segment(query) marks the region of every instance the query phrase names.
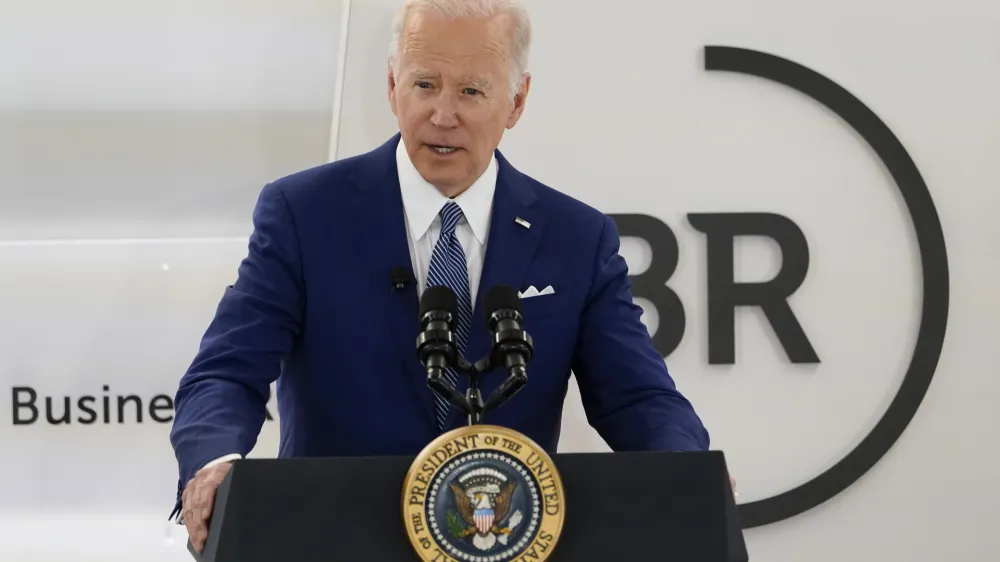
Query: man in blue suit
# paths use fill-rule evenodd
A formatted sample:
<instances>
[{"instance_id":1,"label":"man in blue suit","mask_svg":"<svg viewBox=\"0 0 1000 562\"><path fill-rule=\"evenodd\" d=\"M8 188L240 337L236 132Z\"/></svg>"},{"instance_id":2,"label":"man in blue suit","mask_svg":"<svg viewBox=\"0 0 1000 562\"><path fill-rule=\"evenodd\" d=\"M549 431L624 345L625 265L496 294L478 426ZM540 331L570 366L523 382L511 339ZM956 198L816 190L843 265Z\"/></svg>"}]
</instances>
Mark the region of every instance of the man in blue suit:
<instances>
[{"instance_id":1,"label":"man in blue suit","mask_svg":"<svg viewBox=\"0 0 1000 562\"><path fill-rule=\"evenodd\" d=\"M489 350L489 336L482 317L483 294L501 283L521 290L525 326L534 339L536 351L529 365L529 382L514 399L490 414L487 422L518 430L550 451L556 451L565 392L571 371L576 374L589 422L614 450L706 450L709 436L690 404L677 390L640 317L641 309L634 303L615 225L607 216L519 172L496 150L504 131L519 121L531 83L525 70L531 31L525 11L507 0L408 1L396 18L387 93L401 132L373 151L284 177L264 187L253 215L254 231L234 285L227 288L195 359L180 383L171 440L179 463L178 509L196 549L203 548L215 491L231 463L252 450L263 422L270 383L277 380L281 457L416 454L439 434L466 423L461 411L436 401L415 350L420 293L430 284L447 284L459 295L459 329L464 355L475 361ZM487 397L507 375L500 371L484 377L483 394ZM394 288L400 266L414 282Z\"/></svg>"}]
</instances>

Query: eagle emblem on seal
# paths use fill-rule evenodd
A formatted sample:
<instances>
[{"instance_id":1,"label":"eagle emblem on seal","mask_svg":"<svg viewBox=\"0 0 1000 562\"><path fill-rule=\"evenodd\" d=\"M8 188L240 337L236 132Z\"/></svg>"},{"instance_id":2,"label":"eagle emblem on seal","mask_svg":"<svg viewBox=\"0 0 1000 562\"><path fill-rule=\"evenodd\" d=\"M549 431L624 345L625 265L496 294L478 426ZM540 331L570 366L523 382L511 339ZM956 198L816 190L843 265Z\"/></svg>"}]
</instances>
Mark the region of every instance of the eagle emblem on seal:
<instances>
[{"instance_id":1,"label":"eagle emblem on seal","mask_svg":"<svg viewBox=\"0 0 1000 562\"><path fill-rule=\"evenodd\" d=\"M506 545L514 529L521 523L523 516L519 510L509 513L513 496L518 483L496 468L484 467L469 471L450 484L458 515L449 512L447 521L449 532L455 537L461 539L471 538L472 545L482 551L488 551L498 543Z\"/></svg>"}]
</instances>

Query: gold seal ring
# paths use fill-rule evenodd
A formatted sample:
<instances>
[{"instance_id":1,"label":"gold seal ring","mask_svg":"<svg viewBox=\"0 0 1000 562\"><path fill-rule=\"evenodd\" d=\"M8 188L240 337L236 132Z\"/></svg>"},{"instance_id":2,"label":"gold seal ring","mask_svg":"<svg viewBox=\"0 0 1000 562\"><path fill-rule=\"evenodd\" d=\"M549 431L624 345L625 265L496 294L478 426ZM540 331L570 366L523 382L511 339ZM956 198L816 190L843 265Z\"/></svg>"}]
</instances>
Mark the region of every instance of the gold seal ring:
<instances>
[{"instance_id":1,"label":"gold seal ring","mask_svg":"<svg viewBox=\"0 0 1000 562\"><path fill-rule=\"evenodd\" d=\"M428 444L414 460L405 480L402 496L403 521L411 544L421 560L432 562L504 562L524 557L541 562L550 557L562 532L565 513L565 496L561 478L550 456L531 439L511 429L492 425L472 425L449 431Z\"/></svg>"}]
</instances>

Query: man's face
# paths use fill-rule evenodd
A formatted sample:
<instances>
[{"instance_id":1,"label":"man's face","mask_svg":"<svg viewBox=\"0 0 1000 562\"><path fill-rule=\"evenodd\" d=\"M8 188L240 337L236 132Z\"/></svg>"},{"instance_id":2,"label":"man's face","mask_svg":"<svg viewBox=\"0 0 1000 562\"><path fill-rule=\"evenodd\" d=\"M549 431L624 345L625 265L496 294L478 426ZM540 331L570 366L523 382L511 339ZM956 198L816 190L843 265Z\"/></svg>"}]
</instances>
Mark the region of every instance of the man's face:
<instances>
[{"instance_id":1,"label":"man's face","mask_svg":"<svg viewBox=\"0 0 1000 562\"><path fill-rule=\"evenodd\" d=\"M514 126L520 117L528 89L527 82L516 98L509 95L508 80L510 36L508 19L504 17L447 21L417 10L411 15L401 41L398 79L389 71L389 100L409 156L422 177L450 197L467 189L485 170L506 129Z\"/></svg>"}]
</instances>

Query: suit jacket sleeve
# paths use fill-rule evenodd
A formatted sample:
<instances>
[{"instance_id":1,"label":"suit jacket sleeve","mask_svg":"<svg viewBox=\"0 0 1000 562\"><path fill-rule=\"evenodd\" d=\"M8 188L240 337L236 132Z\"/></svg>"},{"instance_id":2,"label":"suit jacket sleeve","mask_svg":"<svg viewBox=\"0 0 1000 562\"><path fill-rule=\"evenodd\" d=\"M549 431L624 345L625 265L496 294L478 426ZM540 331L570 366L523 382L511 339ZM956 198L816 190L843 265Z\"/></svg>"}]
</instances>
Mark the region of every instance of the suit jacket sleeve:
<instances>
[{"instance_id":1,"label":"suit jacket sleeve","mask_svg":"<svg viewBox=\"0 0 1000 562\"><path fill-rule=\"evenodd\" d=\"M230 453L248 454L254 446L263 423L271 383L277 379L281 366L301 328L304 295L298 242L292 218L284 194L270 183L262 191L253 213L254 230L248 243L248 254L239 266L237 279L232 286L227 287L193 361L181 380L175 401L175 419L170 437L179 465L180 479L179 492L196 471L211 460Z\"/></svg>"},{"instance_id":2,"label":"suit jacket sleeve","mask_svg":"<svg viewBox=\"0 0 1000 562\"><path fill-rule=\"evenodd\" d=\"M619 236L613 221L607 216L598 246L590 293L583 313L572 367L579 383L583 404L590 423L614 450L708 450L710 437L689 401L678 391L661 355L654 348L648 330L641 321L642 308L633 303L626 263L619 253Z\"/></svg>"}]
</instances>

